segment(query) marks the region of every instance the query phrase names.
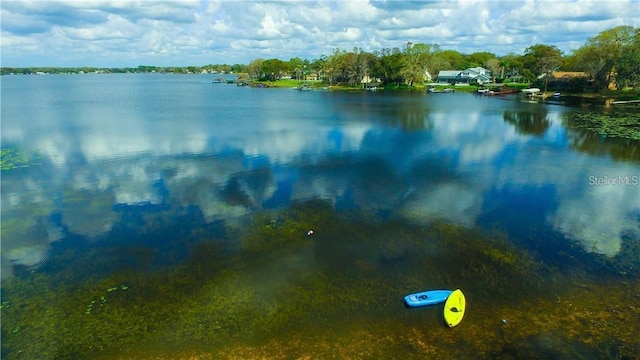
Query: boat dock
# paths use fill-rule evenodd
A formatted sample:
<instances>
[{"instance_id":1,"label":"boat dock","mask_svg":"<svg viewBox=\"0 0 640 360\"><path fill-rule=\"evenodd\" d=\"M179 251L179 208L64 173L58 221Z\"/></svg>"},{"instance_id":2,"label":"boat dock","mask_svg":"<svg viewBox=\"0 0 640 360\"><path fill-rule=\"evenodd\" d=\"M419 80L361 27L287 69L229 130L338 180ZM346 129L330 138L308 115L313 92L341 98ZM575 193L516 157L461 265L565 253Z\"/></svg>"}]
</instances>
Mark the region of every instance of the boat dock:
<instances>
[{"instance_id":1,"label":"boat dock","mask_svg":"<svg viewBox=\"0 0 640 360\"><path fill-rule=\"evenodd\" d=\"M610 104L640 104L640 99L636 100L632 100L622 101L614 101Z\"/></svg>"}]
</instances>

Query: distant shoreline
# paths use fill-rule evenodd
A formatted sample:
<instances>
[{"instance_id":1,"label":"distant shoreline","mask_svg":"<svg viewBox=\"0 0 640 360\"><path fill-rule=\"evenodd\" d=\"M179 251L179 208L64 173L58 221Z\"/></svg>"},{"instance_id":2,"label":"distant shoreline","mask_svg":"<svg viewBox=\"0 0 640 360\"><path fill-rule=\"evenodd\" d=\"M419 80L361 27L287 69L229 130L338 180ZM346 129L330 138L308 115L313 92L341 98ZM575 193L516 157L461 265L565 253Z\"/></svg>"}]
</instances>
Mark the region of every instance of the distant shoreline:
<instances>
[{"instance_id":1,"label":"distant shoreline","mask_svg":"<svg viewBox=\"0 0 640 360\"><path fill-rule=\"evenodd\" d=\"M204 75L216 77L222 77L231 76L236 77L240 74L232 73L221 73L169 71L152 71L148 72L142 71L127 71L115 72L110 69L98 69L87 72L83 71L73 72L43 72L41 71L25 73L9 73L5 72L6 68L2 68L1 76L33 76L56 75L102 75L125 74L172 75ZM249 87L278 88L296 88L301 82L311 83L312 90L321 90L351 92L368 91L362 87L356 87L341 85L329 85L319 80L313 81L287 80L280 80L276 81L250 81ZM636 100L640 99L640 92L631 90L608 90L599 93L593 92L575 92L561 91L562 96L577 98L597 100L612 100L621 101ZM408 86L402 85L395 87L377 88L376 91L386 91L423 92L430 86L434 86L438 89L451 88L456 92L474 93L478 90L479 86L474 84L466 86L454 86L450 84L421 84L414 86ZM526 88L526 86L513 86L517 84L511 84L512 87ZM75 68L55 68L60 70L65 69L77 69ZM554 91L547 91L548 95L554 93ZM22 69L41 69L39 68L19 68Z\"/></svg>"}]
</instances>

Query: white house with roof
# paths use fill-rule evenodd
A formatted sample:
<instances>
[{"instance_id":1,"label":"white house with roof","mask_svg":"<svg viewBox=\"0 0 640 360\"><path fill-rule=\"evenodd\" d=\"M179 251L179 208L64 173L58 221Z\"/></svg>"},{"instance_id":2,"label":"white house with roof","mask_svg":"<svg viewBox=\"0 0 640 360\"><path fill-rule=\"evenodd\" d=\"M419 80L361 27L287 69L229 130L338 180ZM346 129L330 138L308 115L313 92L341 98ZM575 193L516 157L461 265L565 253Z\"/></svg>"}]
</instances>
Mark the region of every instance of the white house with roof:
<instances>
[{"instance_id":1,"label":"white house with roof","mask_svg":"<svg viewBox=\"0 0 640 360\"><path fill-rule=\"evenodd\" d=\"M452 83L457 84L483 83L491 81L491 72L487 69L480 67L475 67L473 68L469 68L465 70L443 70L439 72L437 78L436 82L439 83L448 84Z\"/></svg>"}]
</instances>

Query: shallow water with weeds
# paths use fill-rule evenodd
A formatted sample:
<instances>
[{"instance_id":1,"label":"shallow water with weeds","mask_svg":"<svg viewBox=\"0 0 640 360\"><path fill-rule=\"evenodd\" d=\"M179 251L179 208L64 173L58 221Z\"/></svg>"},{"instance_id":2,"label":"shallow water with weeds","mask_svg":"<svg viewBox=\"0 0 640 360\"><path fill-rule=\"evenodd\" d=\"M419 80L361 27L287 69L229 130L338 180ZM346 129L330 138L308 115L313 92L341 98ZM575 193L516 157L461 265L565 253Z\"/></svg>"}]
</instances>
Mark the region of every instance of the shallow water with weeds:
<instances>
[{"instance_id":1,"label":"shallow water with weeds","mask_svg":"<svg viewBox=\"0 0 640 360\"><path fill-rule=\"evenodd\" d=\"M203 76L128 75L63 76L3 78L2 187L2 359L292 359L484 358L635 359L640 353L640 222L638 142L634 139L608 137L571 118L576 109L556 104L527 103L522 97L478 97L470 94L297 92L286 89L252 89L212 83ZM406 309L402 296L425 289L463 289L469 305L463 322L453 329L444 325L442 305Z\"/></svg>"},{"instance_id":2,"label":"shallow water with weeds","mask_svg":"<svg viewBox=\"0 0 640 360\"><path fill-rule=\"evenodd\" d=\"M268 214L280 220L278 226L266 226L267 213L250 220L240 234L228 231L247 243L239 247L227 238L208 238L204 229L181 264L159 267L141 259L123 267L123 252L114 245L95 244L81 253L69 252L58 255L73 264L61 270L47 264L4 281L2 297L3 358L201 358L224 359L247 358L379 358L435 356L439 357L522 358L551 355L557 358L634 358L640 349L636 334L640 331L640 282L637 276L622 276L602 270L596 277L579 264L557 268L531 252L513 247L504 235L445 223L417 226L397 221L355 216L339 217L326 202L312 201L294 205L290 210ZM403 295L426 288L463 288L469 309L462 324L452 330L444 325L441 305L409 310L402 304ZM96 264L91 254L97 250L114 256ZM100 274L99 267L119 266L107 274L78 277L77 273ZM311 220L315 225L313 236L307 236L304 230ZM577 247L574 253L563 254L569 259L583 255Z\"/></svg>"}]
</instances>

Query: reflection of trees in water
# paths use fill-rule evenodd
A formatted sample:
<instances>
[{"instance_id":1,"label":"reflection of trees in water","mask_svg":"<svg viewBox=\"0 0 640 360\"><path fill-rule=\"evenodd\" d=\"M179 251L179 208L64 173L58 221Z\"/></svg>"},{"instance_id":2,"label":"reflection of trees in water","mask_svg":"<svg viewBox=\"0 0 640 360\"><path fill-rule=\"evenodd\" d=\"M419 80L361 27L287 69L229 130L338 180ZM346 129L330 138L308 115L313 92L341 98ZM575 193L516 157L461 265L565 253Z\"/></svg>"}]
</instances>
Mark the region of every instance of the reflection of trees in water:
<instances>
[{"instance_id":1,"label":"reflection of trees in water","mask_svg":"<svg viewBox=\"0 0 640 360\"><path fill-rule=\"evenodd\" d=\"M539 137L543 136L549 128L551 123L548 118L546 111L531 112L513 111L505 111L503 115L504 121L505 121L515 126L516 130L519 134L532 135Z\"/></svg>"},{"instance_id":2,"label":"reflection of trees in water","mask_svg":"<svg viewBox=\"0 0 640 360\"><path fill-rule=\"evenodd\" d=\"M239 205L249 207L259 206L263 201L271 195L274 190L274 180L271 168L265 167L241 173L231 177L227 182L225 186L220 193L223 200L232 205Z\"/></svg>"},{"instance_id":3,"label":"reflection of trees in water","mask_svg":"<svg viewBox=\"0 0 640 360\"><path fill-rule=\"evenodd\" d=\"M633 123L628 117L618 119L613 117L594 115L589 117L582 114L567 113L562 115L562 120L567 132L567 139L572 149L592 155L601 156L611 156L614 160L635 161L640 161L640 141L632 138L628 135L640 128L640 122Z\"/></svg>"},{"instance_id":4,"label":"reflection of trees in water","mask_svg":"<svg viewBox=\"0 0 640 360\"><path fill-rule=\"evenodd\" d=\"M412 131L429 130L433 129L433 123L430 119L428 110L420 108L405 108L392 111L391 114L392 124L401 127L405 131L414 132Z\"/></svg>"},{"instance_id":5,"label":"reflection of trees in water","mask_svg":"<svg viewBox=\"0 0 640 360\"><path fill-rule=\"evenodd\" d=\"M389 162L383 158L375 156L371 157L362 157L349 155L338 157L326 157L317 163L301 167L299 177L294 185L293 198L297 199L306 198L316 198L329 199L333 201L341 201L343 205L347 205L351 207L385 209L389 208L399 200L406 190L404 183L395 173L393 168Z\"/></svg>"},{"instance_id":6,"label":"reflection of trees in water","mask_svg":"<svg viewBox=\"0 0 640 360\"><path fill-rule=\"evenodd\" d=\"M366 119L368 123L374 122L381 123L386 126L397 126L408 132L425 130L429 130L433 128L433 121L429 118L430 110L424 102L422 97L412 96L408 96L397 94L390 95L370 94L365 94L364 98L350 97L343 101L334 103L339 113L352 115L356 118L361 118Z\"/></svg>"},{"instance_id":7,"label":"reflection of trees in water","mask_svg":"<svg viewBox=\"0 0 640 360\"><path fill-rule=\"evenodd\" d=\"M616 138L609 138L592 131L584 129L571 128L567 128L567 139L572 149L592 155L601 156L606 155L610 156L615 160L636 161L640 161L640 142L635 140Z\"/></svg>"}]
</instances>

